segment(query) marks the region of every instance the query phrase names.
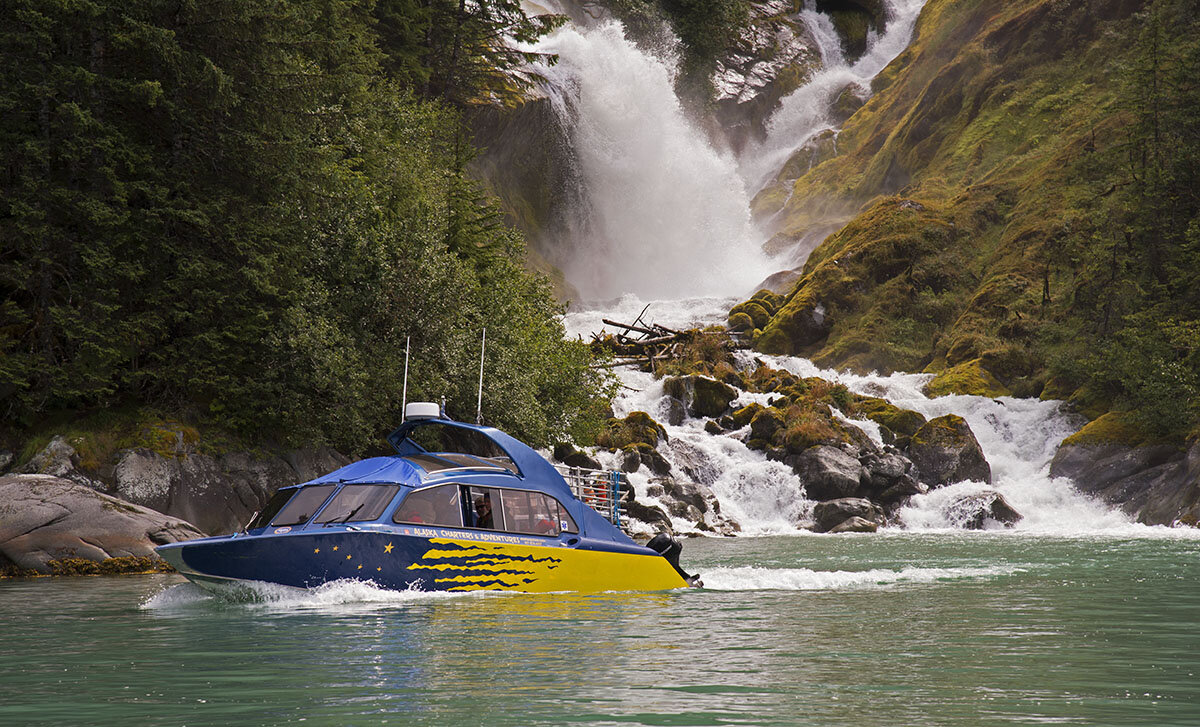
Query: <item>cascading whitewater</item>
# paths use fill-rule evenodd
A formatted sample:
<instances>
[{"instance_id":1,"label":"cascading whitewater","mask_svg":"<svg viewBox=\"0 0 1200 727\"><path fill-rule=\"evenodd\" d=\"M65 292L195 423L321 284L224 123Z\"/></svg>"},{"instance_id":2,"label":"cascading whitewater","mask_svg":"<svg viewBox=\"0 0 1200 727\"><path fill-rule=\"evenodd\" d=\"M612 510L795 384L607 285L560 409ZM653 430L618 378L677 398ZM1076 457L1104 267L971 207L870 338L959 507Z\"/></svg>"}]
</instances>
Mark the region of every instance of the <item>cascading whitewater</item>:
<instances>
[{"instance_id":1,"label":"cascading whitewater","mask_svg":"<svg viewBox=\"0 0 1200 727\"><path fill-rule=\"evenodd\" d=\"M870 95L870 81L904 50L911 40L917 19L927 0L886 0L887 22L883 33L869 37L867 51L854 63L848 63L828 17L809 9L799 14L818 46L824 66L804 85L783 99L780 105L767 124L767 138L748 146L741 156L741 171L751 189L758 189L785 163L790 155L820 133L837 128L830 115L831 105L844 88L853 87L864 98Z\"/></svg>"},{"instance_id":2,"label":"cascading whitewater","mask_svg":"<svg viewBox=\"0 0 1200 727\"><path fill-rule=\"evenodd\" d=\"M565 27L543 41L537 49L559 55L557 65L544 69L554 107L571 140L579 189L568 241L556 263L585 299L605 299L630 291L646 298L745 293L772 271L750 219L747 193L732 156L718 152L686 115L674 94L675 60L655 56L626 39L622 25L610 19L591 28Z\"/></svg>"},{"instance_id":3,"label":"cascading whitewater","mask_svg":"<svg viewBox=\"0 0 1200 727\"><path fill-rule=\"evenodd\" d=\"M949 396L930 399L921 392L930 374L857 375L822 369L805 358L741 353L738 364L749 369L761 362L802 377L817 377L842 383L855 393L882 398L931 418L953 413L963 417L969 424L993 470L993 485L970 481L935 489L926 495L913 497L898 515L905 530L942 530L958 528L951 505L965 495L992 490L1000 492L1024 517L1011 532L1061 535L1147 533L1167 530L1132 524L1126 516L1076 492L1069 481L1049 477L1049 463L1059 442L1077 428L1079 421L1057 402L1005 397ZM804 497L803 483L788 467L744 446L745 432L714 436L704 431L703 420L689 418L674 426L667 419L669 403L660 380L638 370L621 373L625 389L613 404L615 416L622 417L633 411L646 411L666 428L669 441L659 449L677 474L712 488L724 512L740 524L745 534L795 533L814 503ZM680 328L697 327L722 322L730 299L695 299L653 302L647 317L666 326ZM573 335L599 330L601 316L632 320L645 304L628 295L604 310L579 310L566 316L567 331ZM640 499L645 501L650 477L644 468L630 477ZM767 402L771 395L743 393L733 406ZM869 421L854 423L877 439L878 427ZM674 520L675 528L686 532L693 527L683 520ZM601 454L605 466L617 466L617 457Z\"/></svg>"}]
</instances>

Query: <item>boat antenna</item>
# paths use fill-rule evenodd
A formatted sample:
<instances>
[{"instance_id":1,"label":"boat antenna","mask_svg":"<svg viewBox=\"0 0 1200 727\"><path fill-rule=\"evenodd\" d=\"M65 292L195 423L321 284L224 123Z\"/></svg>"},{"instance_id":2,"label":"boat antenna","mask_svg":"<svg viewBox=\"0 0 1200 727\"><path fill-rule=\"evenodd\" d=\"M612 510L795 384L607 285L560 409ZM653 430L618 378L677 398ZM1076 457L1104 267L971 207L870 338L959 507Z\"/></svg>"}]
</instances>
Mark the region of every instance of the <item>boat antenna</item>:
<instances>
[{"instance_id":1,"label":"boat antenna","mask_svg":"<svg viewBox=\"0 0 1200 727\"><path fill-rule=\"evenodd\" d=\"M402 410L401 414L402 420L406 415L407 393L407 383L409 363L409 356L410 336L406 336L405 363L404 369L402 401Z\"/></svg>"},{"instance_id":2,"label":"boat antenna","mask_svg":"<svg viewBox=\"0 0 1200 727\"><path fill-rule=\"evenodd\" d=\"M477 406L476 425L483 425L482 410L482 396L484 368L484 357L486 346L486 327L484 327L482 333L480 367Z\"/></svg>"}]
</instances>

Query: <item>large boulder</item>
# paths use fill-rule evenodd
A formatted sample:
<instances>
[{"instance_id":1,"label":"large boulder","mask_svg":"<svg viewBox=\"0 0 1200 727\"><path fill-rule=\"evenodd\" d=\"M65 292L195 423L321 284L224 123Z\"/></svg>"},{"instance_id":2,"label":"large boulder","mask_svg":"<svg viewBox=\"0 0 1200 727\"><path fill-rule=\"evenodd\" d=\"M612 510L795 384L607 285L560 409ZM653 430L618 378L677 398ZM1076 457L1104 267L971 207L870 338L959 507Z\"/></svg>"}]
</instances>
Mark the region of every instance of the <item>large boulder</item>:
<instances>
[{"instance_id":1,"label":"large boulder","mask_svg":"<svg viewBox=\"0 0 1200 727\"><path fill-rule=\"evenodd\" d=\"M874 523L877 527L884 523L884 513L878 505L864 498L847 497L821 502L814 507L813 514L814 521L813 530L817 532L829 532L841 524L852 518L857 518Z\"/></svg>"},{"instance_id":2,"label":"large boulder","mask_svg":"<svg viewBox=\"0 0 1200 727\"><path fill-rule=\"evenodd\" d=\"M725 413L729 406L739 395L737 389L727 384L704 376L691 375L665 379L664 388L667 394L684 403L689 415L693 417L717 417Z\"/></svg>"},{"instance_id":3,"label":"large boulder","mask_svg":"<svg viewBox=\"0 0 1200 727\"><path fill-rule=\"evenodd\" d=\"M990 484L992 480L991 469L975 436L966 421L961 417L951 414L928 421L914 433L908 448L908 455L918 469L921 481L933 487L969 480Z\"/></svg>"},{"instance_id":4,"label":"large boulder","mask_svg":"<svg viewBox=\"0 0 1200 727\"><path fill-rule=\"evenodd\" d=\"M114 558L155 557L154 546L203 536L202 532L189 523L105 494L63 478L46 475L8 475L0 478L0 565L46 573L54 572L54 562L70 559L101 561Z\"/></svg>"},{"instance_id":5,"label":"large boulder","mask_svg":"<svg viewBox=\"0 0 1200 727\"><path fill-rule=\"evenodd\" d=\"M854 496L859 490L864 474L863 467L857 459L839 448L827 445L818 445L809 448L798 454L788 456L786 460L803 482L808 498L814 500L830 500Z\"/></svg>"},{"instance_id":6,"label":"large boulder","mask_svg":"<svg viewBox=\"0 0 1200 727\"><path fill-rule=\"evenodd\" d=\"M80 457L76 450L66 438L61 436L54 436L48 444L19 469L19 473L48 475L68 480L76 484L99 490L107 489L103 482L87 474L80 465Z\"/></svg>"},{"instance_id":7,"label":"large boulder","mask_svg":"<svg viewBox=\"0 0 1200 727\"><path fill-rule=\"evenodd\" d=\"M996 490L988 489L978 492L968 493L951 502L946 508L947 519L956 526L966 529L977 530L983 529L986 523L990 521L1010 527L1021 520L1023 516Z\"/></svg>"},{"instance_id":8,"label":"large boulder","mask_svg":"<svg viewBox=\"0 0 1200 727\"><path fill-rule=\"evenodd\" d=\"M289 454L292 462L284 457L257 457L245 452L229 453L218 457L196 454L168 457L146 449L129 449L121 453L114 470L114 493L123 499L188 521L211 535L238 531L261 508L279 487L302 482L347 464L348 460L333 450L321 449Z\"/></svg>"},{"instance_id":9,"label":"large boulder","mask_svg":"<svg viewBox=\"0 0 1200 727\"><path fill-rule=\"evenodd\" d=\"M1072 437L1059 447L1051 464L1051 476L1071 478L1077 489L1120 508L1140 522L1151 525L1200 524L1200 443L1193 444L1186 452L1169 445L1136 445L1114 442L1092 441L1074 441Z\"/></svg>"},{"instance_id":10,"label":"large boulder","mask_svg":"<svg viewBox=\"0 0 1200 727\"><path fill-rule=\"evenodd\" d=\"M873 521L857 516L853 516L832 528L828 532L832 534L837 534L851 532L868 532L872 533L878 530L879 524Z\"/></svg>"}]
</instances>

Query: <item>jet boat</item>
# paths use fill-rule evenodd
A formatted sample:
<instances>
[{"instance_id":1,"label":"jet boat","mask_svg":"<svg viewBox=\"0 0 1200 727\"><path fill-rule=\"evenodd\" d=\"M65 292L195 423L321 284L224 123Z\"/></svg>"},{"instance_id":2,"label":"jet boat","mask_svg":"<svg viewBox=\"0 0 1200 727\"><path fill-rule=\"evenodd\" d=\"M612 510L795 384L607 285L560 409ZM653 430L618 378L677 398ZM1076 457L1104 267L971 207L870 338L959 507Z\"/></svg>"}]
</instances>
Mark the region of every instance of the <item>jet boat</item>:
<instances>
[{"instance_id":1,"label":"jet boat","mask_svg":"<svg viewBox=\"0 0 1200 727\"><path fill-rule=\"evenodd\" d=\"M341 579L368 581L386 589L442 591L496 590L525 592L661 590L700 585L699 579L684 572L677 563L681 545L667 534L660 534L643 547L620 529L619 473L571 470L565 475L528 446L498 429L445 418L437 404L418 402L406 406L404 423L387 437L397 454L361 460L305 483L279 489L242 532L163 545L156 552L192 582L216 590L249 582L264 582L307 589Z\"/></svg>"}]
</instances>

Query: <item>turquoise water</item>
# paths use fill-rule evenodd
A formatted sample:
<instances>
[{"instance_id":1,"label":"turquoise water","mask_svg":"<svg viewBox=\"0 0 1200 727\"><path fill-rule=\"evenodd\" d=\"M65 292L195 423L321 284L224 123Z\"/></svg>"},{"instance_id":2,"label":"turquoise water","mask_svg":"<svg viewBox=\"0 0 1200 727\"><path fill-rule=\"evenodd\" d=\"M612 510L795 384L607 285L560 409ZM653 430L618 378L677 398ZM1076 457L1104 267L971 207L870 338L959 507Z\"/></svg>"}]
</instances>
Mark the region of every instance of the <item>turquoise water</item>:
<instances>
[{"instance_id":1,"label":"turquoise water","mask_svg":"<svg viewBox=\"0 0 1200 727\"><path fill-rule=\"evenodd\" d=\"M704 573L708 589L672 593L580 595L437 595L381 592L358 584L337 585L312 594L264 594L256 603L218 600L173 576L0 581L0 725L394 725L1000 725L1059 723L1085 725L1200 725L1200 540L1169 534L1133 539L1062 539L1006 534L972 533L692 540L685 543L684 564Z\"/></svg>"}]
</instances>

